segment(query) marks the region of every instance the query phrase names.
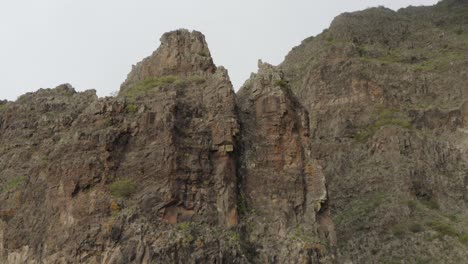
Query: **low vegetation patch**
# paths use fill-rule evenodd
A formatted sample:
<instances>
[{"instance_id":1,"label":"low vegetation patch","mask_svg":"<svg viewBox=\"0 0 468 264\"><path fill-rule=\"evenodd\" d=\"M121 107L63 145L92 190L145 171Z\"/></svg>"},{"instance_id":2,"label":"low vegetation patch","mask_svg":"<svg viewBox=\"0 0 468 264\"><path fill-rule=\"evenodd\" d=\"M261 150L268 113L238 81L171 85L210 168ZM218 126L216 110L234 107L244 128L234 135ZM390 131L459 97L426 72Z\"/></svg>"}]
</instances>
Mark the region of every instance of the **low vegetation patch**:
<instances>
[{"instance_id":1,"label":"low vegetation patch","mask_svg":"<svg viewBox=\"0 0 468 264\"><path fill-rule=\"evenodd\" d=\"M188 86L190 84L200 85L206 82L205 78L201 76L196 75L185 78L181 78L176 76L167 76L155 78L149 78L141 81L135 84L128 89L124 91L122 95L131 101L141 97L147 96L151 91L154 87L160 87L170 85L174 87L181 88ZM128 104L129 108L126 112L131 112L135 111L132 104Z\"/></svg>"},{"instance_id":2,"label":"low vegetation patch","mask_svg":"<svg viewBox=\"0 0 468 264\"><path fill-rule=\"evenodd\" d=\"M125 111L128 113L136 113L138 110L138 106L134 103L130 103L132 102L128 103L125 106Z\"/></svg>"},{"instance_id":3,"label":"low vegetation patch","mask_svg":"<svg viewBox=\"0 0 468 264\"><path fill-rule=\"evenodd\" d=\"M441 209L440 208L439 204L435 200L431 199L420 199L419 201L426 207L430 209L437 210Z\"/></svg>"},{"instance_id":4,"label":"low vegetation patch","mask_svg":"<svg viewBox=\"0 0 468 264\"><path fill-rule=\"evenodd\" d=\"M5 104L0 104L0 112L6 111L8 107L8 104L4 103Z\"/></svg>"},{"instance_id":5,"label":"low vegetation patch","mask_svg":"<svg viewBox=\"0 0 468 264\"><path fill-rule=\"evenodd\" d=\"M25 177L19 176L21 177L16 177L12 179L11 179L4 184L3 185L0 189L3 192L7 192L15 190L21 185L25 182Z\"/></svg>"},{"instance_id":6,"label":"low vegetation patch","mask_svg":"<svg viewBox=\"0 0 468 264\"><path fill-rule=\"evenodd\" d=\"M292 231L290 236L292 240L297 241L308 244L312 244L322 242L320 238L315 234L313 230L308 230L300 226L296 226Z\"/></svg>"},{"instance_id":7,"label":"low vegetation patch","mask_svg":"<svg viewBox=\"0 0 468 264\"><path fill-rule=\"evenodd\" d=\"M439 221L429 221L431 222L427 222L427 225L436 231L443 235L454 237L458 237L459 235L458 231L451 225L447 223Z\"/></svg>"},{"instance_id":8,"label":"low vegetation patch","mask_svg":"<svg viewBox=\"0 0 468 264\"><path fill-rule=\"evenodd\" d=\"M421 45L414 46L410 49L402 47L384 48L378 45L365 45L357 46L356 50L362 62L378 65L394 65L400 67L405 67L414 71L429 72L444 72L456 67L459 62L466 61L467 57L466 52L466 40L467 36L462 27L457 27L443 30L436 30L430 33L435 34L446 34L446 42L443 47L431 48Z\"/></svg>"},{"instance_id":9,"label":"low vegetation patch","mask_svg":"<svg viewBox=\"0 0 468 264\"><path fill-rule=\"evenodd\" d=\"M280 87L284 88L288 87L288 83L286 81L282 80L279 80L275 82L275 85Z\"/></svg>"},{"instance_id":10,"label":"low vegetation patch","mask_svg":"<svg viewBox=\"0 0 468 264\"><path fill-rule=\"evenodd\" d=\"M447 71L453 66L460 61L466 59L466 55L462 52L454 51L446 51L439 54L434 55L434 57L423 62L414 65L413 68L414 70L426 72L431 71Z\"/></svg>"},{"instance_id":11,"label":"low vegetation patch","mask_svg":"<svg viewBox=\"0 0 468 264\"><path fill-rule=\"evenodd\" d=\"M112 183L109 188L112 195L119 198L128 198L136 192L137 188L137 186L132 180L128 179L120 179L122 180L117 180Z\"/></svg>"},{"instance_id":12,"label":"low vegetation patch","mask_svg":"<svg viewBox=\"0 0 468 264\"><path fill-rule=\"evenodd\" d=\"M192 83L199 85L205 83L206 81L206 79L205 78L201 76L196 75L194 76L189 77L189 81Z\"/></svg>"},{"instance_id":13,"label":"low vegetation patch","mask_svg":"<svg viewBox=\"0 0 468 264\"><path fill-rule=\"evenodd\" d=\"M400 238L404 237L408 232L417 233L425 232L426 228L423 224L418 221L414 219L402 219L402 221L393 225L391 228L391 230L394 236Z\"/></svg>"},{"instance_id":14,"label":"low vegetation patch","mask_svg":"<svg viewBox=\"0 0 468 264\"><path fill-rule=\"evenodd\" d=\"M418 233L430 230L436 231L436 234L431 237L431 239L439 239L446 236L457 238L462 244L468 245L468 232L466 223L462 222L463 216L456 214L444 214L440 209L438 204L432 200L424 199L407 201L408 208L411 210L411 219L407 222L408 230L414 233Z\"/></svg>"},{"instance_id":15,"label":"low vegetation patch","mask_svg":"<svg viewBox=\"0 0 468 264\"><path fill-rule=\"evenodd\" d=\"M410 223L409 229L411 232L416 233L423 232L425 229L423 225L419 223L412 223L411 225Z\"/></svg>"},{"instance_id":16,"label":"low vegetation patch","mask_svg":"<svg viewBox=\"0 0 468 264\"><path fill-rule=\"evenodd\" d=\"M127 97L129 99L135 99L139 97L147 95L149 91L153 88L162 86L172 84L178 81L177 77L171 76L164 76L166 77L153 78L149 78L139 82L135 84L131 87L128 89L124 91L123 96Z\"/></svg>"},{"instance_id":17,"label":"low vegetation patch","mask_svg":"<svg viewBox=\"0 0 468 264\"><path fill-rule=\"evenodd\" d=\"M468 233L462 233L464 234L460 234L459 237L458 236L460 242L466 245L468 245Z\"/></svg>"},{"instance_id":18,"label":"low vegetation patch","mask_svg":"<svg viewBox=\"0 0 468 264\"><path fill-rule=\"evenodd\" d=\"M365 142L371 137L381 128L387 126L396 126L401 127L409 130L412 126L410 121L408 117L402 113L396 110L392 109L380 108L382 109L378 109L374 113L372 117L373 121L370 125L358 131L355 135L355 139L360 142Z\"/></svg>"},{"instance_id":19,"label":"low vegetation patch","mask_svg":"<svg viewBox=\"0 0 468 264\"><path fill-rule=\"evenodd\" d=\"M335 222L339 227L339 225L348 224L352 222L357 224L355 225L359 230L359 227L366 223L366 219L380 206L385 202L387 196L383 193L376 193L366 197L362 197L362 198L351 203L345 210L335 217Z\"/></svg>"},{"instance_id":20,"label":"low vegetation patch","mask_svg":"<svg viewBox=\"0 0 468 264\"><path fill-rule=\"evenodd\" d=\"M392 228L392 232L395 237L402 238L406 233L406 225L402 223L401 223L394 225Z\"/></svg>"},{"instance_id":21,"label":"low vegetation patch","mask_svg":"<svg viewBox=\"0 0 468 264\"><path fill-rule=\"evenodd\" d=\"M179 223L177 227L178 227L179 230L184 231L188 231L190 230L192 225L191 222L181 222L183 223Z\"/></svg>"}]
</instances>

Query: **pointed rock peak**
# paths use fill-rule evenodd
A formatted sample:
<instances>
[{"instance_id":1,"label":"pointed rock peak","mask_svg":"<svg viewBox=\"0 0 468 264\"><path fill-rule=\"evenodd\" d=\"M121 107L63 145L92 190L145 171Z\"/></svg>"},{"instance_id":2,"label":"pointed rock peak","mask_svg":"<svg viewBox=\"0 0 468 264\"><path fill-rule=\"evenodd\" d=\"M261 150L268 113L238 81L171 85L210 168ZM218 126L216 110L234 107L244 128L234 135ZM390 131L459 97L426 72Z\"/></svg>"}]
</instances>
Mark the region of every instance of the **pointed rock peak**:
<instances>
[{"instance_id":1,"label":"pointed rock peak","mask_svg":"<svg viewBox=\"0 0 468 264\"><path fill-rule=\"evenodd\" d=\"M265 80L265 79L271 83L276 81L280 81L284 79L284 75L282 71L279 68L272 65L268 63L265 63L260 60L259 59L258 66L259 70L257 75Z\"/></svg>"},{"instance_id":2,"label":"pointed rock peak","mask_svg":"<svg viewBox=\"0 0 468 264\"><path fill-rule=\"evenodd\" d=\"M121 92L140 82L144 81L148 79L157 78L165 76L178 76L182 77L193 76L200 76L205 77L216 72L216 67L213 62L207 43L203 34L197 31L191 31L184 29L178 30L166 33L160 39L161 43L160 47L150 56L146 58L133 67L126 80L121 87Z\"/></svg>"},{"instance_id":3,"label":"pointed rock peak","mask_svg":"<svg viewBox=\"0 0 468 264\"><path fill-rule=\"evenodd\" d=\"M172 54L176 53L188 55L199 55L203 57L211 57L211 55L206 42L205 37L201 32L195 31L191 31L184 29L164 33L160 40L161 42L160 52L164 50Z\"/></svg>"},{"instance_id":4,"label":"pointed rock peak","mask_svg":"<svg viewBox=\"0 0 468 264\"><path fill-rule=\"evenodd\" d=\"M246 81L239 91L238 96L241 97L247 97L256 96L260 94L267 93L272 93L276 92L285 93L290 93L283 89L288 87L288 83L284 78L284 73L280 69L280 68L267 63L265 63L260 60L258 62L258 72L251 75L250 79Z\"/></svg>"}]
</instances>

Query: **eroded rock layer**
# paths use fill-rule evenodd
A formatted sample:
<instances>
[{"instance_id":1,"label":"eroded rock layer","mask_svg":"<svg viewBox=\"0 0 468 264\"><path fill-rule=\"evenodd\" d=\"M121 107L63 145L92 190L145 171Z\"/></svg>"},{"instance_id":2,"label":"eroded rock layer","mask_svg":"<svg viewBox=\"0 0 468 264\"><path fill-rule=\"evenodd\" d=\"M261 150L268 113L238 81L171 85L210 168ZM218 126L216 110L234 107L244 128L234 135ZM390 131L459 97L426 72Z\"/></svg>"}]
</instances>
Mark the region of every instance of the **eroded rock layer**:
<instances>
[{"instance_id":1,"label":"eroded rock layer","mask_svg":"<svg viewBox=\"0 0 468 264\"><path fill-rule=\"evenodd\" d=\"M164 34L162 47L151 57L142 62L130 75L129 86L122 88L120 97L98 99L93 91L78 94L68 85L23 96L17 102L8 104L1 114L1 133L2 157L0 165L2 187L0 211L1 220L1 257L9 263L92 263L221 262L225 259L242 262L243 256L235 256L237 241L220 241L238 224L236 166L234 154L239 127L235 109L235 96L226 71L213 65L208 72L198 61L199 52L204 51L210 56L201 33L182 30ZM191 65L192 69L186 69L181 75L166 75L165 69L180 68L182 64ZM221 230L219 235L212 234L217 227ZM182 61L172 61L180 59L181 53L185 56ZM193 232L203 234L197 237Z\"/></svg>"},{"instance_id":2,"label":"eroded rock layer","mask_svg":"<svg viewBox=\"0 0 468 264\"><path fill-rule=\"evenodd\" d=\"M396 12L385 8L375 8L341 15L320 35L306 39L289 53L279 67L260 62L258 73L253 74L236 96L225 68L215 66L203 34L180 29L163 35L159 49L134 67L116 97L98 98L94 91L77 92L68 84L23 95L16 102L0 101L0 263L33 264L88 263L92 264L159 263L465 263L468 258L468 64L468 6L465 0L445 0L432 7L409 7Z\"/></svg>"},{"instance_id":3,"label":"eroded rock layer","mask_svg":"<svg viewBox=\"0 0 468 264\"><path fill-rule=\"evenodd\" d=\"M293 108L299 105L290 92L280 92L278 99L286 103L286 108L280 111L292 111L285 120L276 124L283 135L279 147L289 153L283 162L286 169L276 176L284 177L287 186L271 189L270 194L278 194L281 199L266 210L275 209L283 233L294 224L307 223L311 225L308 237L317 239L307 243L302 239L287 247L293 251L268 251L270 239L262 239L279 230L274 228L255 233L256 238L249 236L244 192L251 189L241 189L239 168L242 142L235 95L226 70L213 64L204 37L201 33L180 30L164 34L160 49L134 67L116 98L98 98L93 91L77 93L69 84L24 95L15 102L2 102L0 116L0 137L2 158L0 162L0 260L7 263L245 263L278 259L295 259L302 263L321 263L329 256L325 232L321 241L315 225L315 213L325 198L324 179L319 173L316 179L317 187L306 188L306 156L310 150L301 145L307 135L307 113ZM249 197L248 206L257 209L265 197ZM246 178L253 183L258 182L253 175ZM261 127L267 129L268 124L263 122ZM285 210L280 207L292 202ZM282 118L279 111L274 118ZM280 209L289 214L283 216Z\"/></svg>"},{"instance_id":4,"label":"eroded rock layer","mask_svg":"<svg viewBox=\"0 0 468 264\"><path fill-rule=\"evenodd\" d=\"M242 202L244 217L248 230L247 235L250 241L258 251L257 263L318 263L332 260L331 255L323 245L334 241L334 231L326 204L327 196L324 177L319 163L311 158L309 119L309 114L292 93L280 70L270 65L259 62L259 72L251 77L238 93L239 113L242 128L240 165Z\"/></svg>"},{"instance_id":5,"label":"eroded rock layer","mask_svg":"<svg viewBox=\"0 0 468 264\"><path fill-rule=\"evenodd\" d=\"M333 21L330 28L317 36L306 40L290 52L281 66L295 94L310 113L312 157L321 162L328 186L329 202L337 232L338 263L464 263L468 258L467 233L468 204L467 196L468 184L468 136L466 128L466 97L468 93L468 30L467 25L468 5L466 1L445 0L432 7L409 7L396 12L385 8L372 8L359 12L342 14Z\"/></svg>"}]
</instances>

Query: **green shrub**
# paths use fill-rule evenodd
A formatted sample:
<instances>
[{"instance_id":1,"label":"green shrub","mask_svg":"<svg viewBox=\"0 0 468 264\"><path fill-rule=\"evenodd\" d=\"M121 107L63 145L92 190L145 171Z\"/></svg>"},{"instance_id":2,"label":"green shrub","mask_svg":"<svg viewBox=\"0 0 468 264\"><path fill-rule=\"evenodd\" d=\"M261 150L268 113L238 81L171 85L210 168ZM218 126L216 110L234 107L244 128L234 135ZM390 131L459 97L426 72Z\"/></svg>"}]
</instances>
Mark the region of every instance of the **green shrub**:
<instances>
[{"instance_id":1,"label":"green shrub","mask_svg":"<svg viewBox=\"0 0 468 264\"><path fill-rule=\"evenodd\" d=\"M464 52L456 51L450 50L452 51L446 51L437 53L433 55L433 57L426 61L413 65L413 69L417 71L421 71L425 72L430 71L437 71L441 72L450 70L455 63L465 60L466 56Z\"/></svg>"},{"instance_id":2,"label":"green shrub","mask_svg":"<svg viewBox=\"0 0 468 264\"><path fill-rule=\"evenodd\" d=\"M231 230L228 234L229 238L229 241L233 243L237 243L237 242L241 241L241 237L239 233L232 231Z\"/></svg>"},{"instance_id":3,"label":"green shrub","mask_svg":"<svg viewBox=\"0 0 468 264\"><path fill-rule=\"evenodd\" d=\"M436 200L430 199L422 199L420 200L421 204L422 204L426 207L430 209L436 210L440 209L440 207Z\"/></svg>"},{"instance_id":4,"label":"green shrub","mask_svg":"<svg viewBox=\"0 0 468 264\"><path fill-rule=\"evenodd\" d=\"M309 244L313 244L319 242L321 242L319 237L317 236L313 230L309 230L304 228L305 227L298 226L291 230L290 237L292 240L300 242Z\"/></svg>"},{"instance_id":5,"label":"green shrub","mask_svg":"<svg viewBox=\"0 0 468 264\"><path fill-rule=\"evenodd\" d=\"M405 225L400 223L401 224L397 224L392 227L392 232L395 237L401 238L405 235L406 231L406 229Z\"/></svg>"},{"instance_id":6,"label":"green shrub","mask_svg":"<svg viewBox=\"0 0 468 264\"><path fill-rule=\"evenodd\" d=\"M438 221L431 221L427 223L433 230L437 231L443 235L451 236L452 237L456 237L459 235L456 229L452 226L446 223L445 223Z\"/></svg>"},{"instance_id":7,"label":"green shrub","mask_svg":"<svg viewBox=\"0 0 468 264\"><path fill-rule=\"evenodd\" d=\"M110 185L110 191L113 196L121 198L127 198L134 194L137 189L137 186L132 180L128 179L122 179L114 182Z\"/></svg>"},{"instance_id":8,"label":"green shrub","mask_svg":"<svg viewBox=\"0 0 468 264\"><path fill-rule=\"evenodd\" d=\"M189 222L183 222L178 224L178 229L182 231L188 231L191 227L191 223Z\"/></svg>"},{"instance_id":9,"label":"green shrub","mask_svg":"<svg viewBox=\"0 0 468 264\"><path fill-rule=\"evenodd\" d=\"M419 223L412 223L411 225L410 223L409 229L411 232L416 233L423 232L424 230L424 226Z\"/></svg>"},{"instance_id":10,"label":"green shrub","mask_svg":"<svg viewBox=\"0 0 468 264\"><path fill-rule=\"evenodd\" d=\"M186 234L184 238L182 239L182 243L186 246L190 245L195 239L195 237L191 234Z\"/></svg>"},{"instance_id":11,"label":"green shrub","mask_svg":"<svg viewBox=\"0 0 468 264\"><path fill-rule=\"evenodd\" d=\"M196 76L191 76L189 79L190 82L196 84L202 84L206 82L206 79L205 78L201 76L195 75Z\"/></svg>"},{"instance_id":12,"label":"green shrub","mask_svg":"<svg viewBox=\"0 0 468 264\"><path fill-rule=\"evenodd\" d=\"M387 198L387 194L383 193L373 193L352 202L350 206L349 206L338 215L335 215L334 220L337 225L341 225L345 224L354 223L355 225L354 227L361 225L365 225L366 223L365 219L367 219L370 215L374 213L377 208L381 206L385 202Z\"/></svg>"},{"instance_id":13,"label":"green shrub","mask_svg":"<svg viewBox=\"0 0 468 264\"><path fill-rule=\"evenodd\" d=\"M125 107L126 112L129 113L136 113L138 110L138 106L136 104L132 103L127 103Z\"/></svg>"},{"instance_id":14,"label":"green shrub","mask_svg":"<svg viewBox=\"0 0 468 264\"><path fill-rule=\"evenodd\" d=\"M124 91L123 96L124 96L130 99L135 99L141 96L143 96L147 94L152 88L175 83L177 81L178 81L177 77L171 76L164 76L166 77L153 78L149 78L141 81L135 84L131 87L128 89Z\"/></svg>"},{"instance_id":15,"label":"green shrub","mask_svg":"<svg viewBox=\"0 0 468 264\"><path fill-rule=\"evenodd\" d=\"M451 214L446 216L453 222L456 222L457 223L461 221L460 217L456 214Z\"/></svg>"},{"instance_id":16,"label":"green shrub","mask_svg":"<svg viewBox=\"0 0 468 264\"><path fill-rule=\"evenodd\" d=\"M21 176L20 177L16 177L12 179L11 179L4 184L0 190L3 192L8 192L16 189L25 182L25 177Z\"/></svg>"},{"instance_id":17,"label":"green shrub","mask_svg":"<svg viewBox=\"0 0 468 264\"><path fill-rule=\"evenodd\" d=\"M288 87L288 83L286 81L282 80L279 80L275 82L275 85L280 87L284 88Z\"/></svg>"},{"instance_id":18,"label":"green shrub","mask_svg":"<svg viewBox=\"0 0 468 264\"><path fill-rule=\"evenodd\" d=\"M408 201L407 202L408 208L412 211L416 211L420 208L418 208L418 203L416 201L410 200Z\"/></svg>"},{"instance_id":19,"label":"green shrub","mask_svg":"<svg viewBox=\"0 0 468 264\"><path fill-rule=\"evenodd\" d=\"M0 112L2 112L6 110L7 108L7 104L0 104Z\"/></svg>"},{"instance_id":20,"label":"green shrub","mask_svg":"<svg viewBox=\"0 0 468 264\"><path fill-rule=\"evenodd\" d=\"M370 138L381 128L387 126L396 126L401 127L407 129L411 129L412 126L410 121L405 115L400 112L396 110L383 108L378 108L373 114L372 118L374 121L369 125L359 130L354 136L355 139L360 142L365 142Z\"/></svg>"},{"instance_id":21,"label":"green shrub","mask_svg":"<svg viewBox=\"0 0 468 264\"><path fill-rule=\"evenodd\" d=\"M459 235L459 241L464 244L467 245L468 245L468 233L464 233L464 234Z\"/></svg>"},{"instance_id":22,"label":"green shrub","mask_svg":"<svg viewBox=\"0 0 468 264\"><path fill-rule=\"evenodd\" d=\"M183 88L188 86L188 82L186 80L178 79L173 83L174 86L179 88Z\"/></svg>"}]
</instances>

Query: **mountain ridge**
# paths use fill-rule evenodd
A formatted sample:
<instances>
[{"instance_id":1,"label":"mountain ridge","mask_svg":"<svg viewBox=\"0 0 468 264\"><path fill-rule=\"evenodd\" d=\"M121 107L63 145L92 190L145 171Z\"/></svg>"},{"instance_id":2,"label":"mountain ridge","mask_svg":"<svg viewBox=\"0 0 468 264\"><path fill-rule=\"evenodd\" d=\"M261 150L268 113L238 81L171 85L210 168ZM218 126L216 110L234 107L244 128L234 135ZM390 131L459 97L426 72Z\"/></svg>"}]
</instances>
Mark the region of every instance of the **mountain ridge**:
<instances>
[{"instance_id":1,"label":"mountain ridge","mask_svg":"<svg viewBox=\"0 0 468 264\"><path fill-rule=\"evenodd\" d=\"M410 7L396 12L378 8L339 15L323 33L305 40L290 52L278 67L259 61L258 69L236 94L226 69L215 65L203 34L197 31L177 30L164 34L157 50L132 68L116 97L99 98L94 90L77 92L68 84L23 95L14 102L0 101L0 262L16 264L63 263L437 263L462 263L467 258L468 144L467 56L468 52L467 1L445 0L432 7Z\"/></svg>"}]
</instances>

